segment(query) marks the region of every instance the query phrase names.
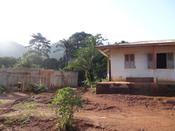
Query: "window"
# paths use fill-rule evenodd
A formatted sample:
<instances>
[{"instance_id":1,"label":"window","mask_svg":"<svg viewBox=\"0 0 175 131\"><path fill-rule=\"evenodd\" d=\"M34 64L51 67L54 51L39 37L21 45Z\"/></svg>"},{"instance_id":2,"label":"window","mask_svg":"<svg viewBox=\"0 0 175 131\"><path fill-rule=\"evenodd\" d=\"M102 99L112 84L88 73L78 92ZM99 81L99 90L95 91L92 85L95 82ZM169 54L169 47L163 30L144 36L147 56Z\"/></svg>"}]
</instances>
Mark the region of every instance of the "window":
<instances>
[{"instance_id":1,"label":"window","mask_svg":"<svg viewBox=\"0 0 175 131\"><path fill-rule=\"evenodd\" d=\"M168 68L167 67L167 54L165 53L161 53L157 54L157 68L162 69Z\"/></svg>"},{"instance_id":2,"label":"window","mask_svg":"<svg viewBox=\"0 0 175 131\"><path fill-rule=\"evenodd\" d=\"M174 68L174 54L172 53L160 53L156 54L157 59L156 57L156 68L159 69L170 69ZM149 54L147 55L148 61L148 68L153 68L153 54Z\"/></svg>"},{"instance_id":3,"label":"window","mask_svg":"<svg viewBox=\"0 0 175 131\"><path fill-rule=\"evenodd\" d=\"M125 68L135 68L135 58L134 54L126 54L125 57Z\"/></svg>"}]
</instances>

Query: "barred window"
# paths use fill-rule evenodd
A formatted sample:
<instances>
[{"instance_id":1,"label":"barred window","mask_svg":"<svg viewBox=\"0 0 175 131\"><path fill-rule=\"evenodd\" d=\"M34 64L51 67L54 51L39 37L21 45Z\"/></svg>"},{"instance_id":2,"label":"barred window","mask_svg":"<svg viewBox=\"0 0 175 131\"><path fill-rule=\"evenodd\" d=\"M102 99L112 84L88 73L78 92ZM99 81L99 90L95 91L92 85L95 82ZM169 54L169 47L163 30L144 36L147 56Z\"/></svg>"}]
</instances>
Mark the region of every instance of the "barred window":
<instances>
[{"instance_id":1,"label":"barred window","mask_svg":"<svg viewBox=\"0 0 175 131\"><path fill-rule=\"evenodd\" d=\"M125 57L125 68L136 68L135 65L135 58L134 54L126 54Z\"/></svg>"}]
</instances>

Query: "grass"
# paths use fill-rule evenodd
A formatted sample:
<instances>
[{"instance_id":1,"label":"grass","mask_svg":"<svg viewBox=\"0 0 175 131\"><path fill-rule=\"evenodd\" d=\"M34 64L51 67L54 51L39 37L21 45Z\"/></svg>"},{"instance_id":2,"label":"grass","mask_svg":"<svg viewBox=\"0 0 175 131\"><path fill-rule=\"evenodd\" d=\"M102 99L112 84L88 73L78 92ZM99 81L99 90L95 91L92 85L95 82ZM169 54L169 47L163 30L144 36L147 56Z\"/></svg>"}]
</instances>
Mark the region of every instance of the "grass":
<instances>
[{"instance_id":1,"label":"grass","mask_svg":"<svg viewBox=\"0 0 175 131\"><path fill-rule=\"evenodd\" d=\"M33 109L37 107L37 103L31 103L33 102L29 103L24 103L24 105L23 105L25 109Z\"/></svg>"},{"instance_id":2,"label":"grass","mask_svg":"<svg viewBox=\"0 0 175 131\"><path fill-rule=\"evenodd\" d=\"M0 104L3 104L2 100L1 102L0 100Z\"/></svg>"},{"instance_id":3,"label":"grass","mask_svg":"<svg viewBox=\"0 0 175 131\"><path fill-rule=\"evenodd\" d=\"M25 103L20 103L14 106L16 109L27 110L35 109L38 105L37 103L33 102L23 102Z\"/></svg>"},{"instance_id":4,"label":"grass","mask_svg":"<svg viewBox=\"0 0 175 131\"><path fill-rule=\"evenodd\" d=\"M4 122L5 125L11 126L15 124L25 124L29 122L30 120L31 122L32 117L30 115L22 114L23 115L20 114L18 115L16 115L11 117L7 117Z\"/></svg>"}]
</instances>

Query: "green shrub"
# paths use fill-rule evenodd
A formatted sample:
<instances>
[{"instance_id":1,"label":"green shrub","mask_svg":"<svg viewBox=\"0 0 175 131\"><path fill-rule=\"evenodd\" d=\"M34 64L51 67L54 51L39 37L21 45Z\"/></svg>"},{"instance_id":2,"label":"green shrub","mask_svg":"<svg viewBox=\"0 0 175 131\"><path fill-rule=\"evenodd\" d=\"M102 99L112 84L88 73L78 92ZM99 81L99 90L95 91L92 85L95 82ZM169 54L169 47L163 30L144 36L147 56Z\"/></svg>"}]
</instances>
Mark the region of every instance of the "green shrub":
<instances>
[{"instance_id":1,"label":"green shrub","mask_svg":"<svg viewBox=\"0 0 175 131\"><path fill-rule=\"evenodd\" d=\"M39 93L48 91L48 88L41 84L29 84L27 87L27 91L35 93Z\"/></svg>"},{"instance_id":2,"label":"green shrub","mask_svg":"<svg viewBox=\"0 0 175 131\"><path fill-rule=\"evenodd\" d=\"M53 100L51 105L56 107L56 114L59 119L61 116L61 119L58 124L61 131L74 130L73 123L73 115L76 110L81 107L82 107L81 98L81 96L80 95L76 93L75 89L68 87L62 89L58 90L57 89L57 93L54 99Z\"/></svg>"},{"instance_id":3,"label":"green shrub","mask_svg":"<svg viewBox=\"0 0 175 131\"><path fill-rule=\"evenodd\" d=\"M0 94L7 92L7 89L4 87L6 86L0 85Z\"/></svg>"}]
</instances>

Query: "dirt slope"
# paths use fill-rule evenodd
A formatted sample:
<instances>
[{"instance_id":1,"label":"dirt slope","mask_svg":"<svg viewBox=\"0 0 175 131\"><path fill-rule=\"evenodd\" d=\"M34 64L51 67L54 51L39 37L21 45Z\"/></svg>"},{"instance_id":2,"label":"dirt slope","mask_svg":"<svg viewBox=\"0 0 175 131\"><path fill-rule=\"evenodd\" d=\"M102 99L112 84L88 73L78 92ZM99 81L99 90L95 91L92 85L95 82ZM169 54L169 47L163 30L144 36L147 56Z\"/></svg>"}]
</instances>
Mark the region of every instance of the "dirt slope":
<instances>
[{"instance_id":1,"label":"dirt slope","mask_svg":"<svg viewBox=\"0 0 175 131\"><path fill-rule=\"evenodd\" d=\"M135 131L175 131L175 97L156 97L137 95L123 95L119 94L105 95L98 95L87 92L83 94L83 99L84 107L75 114L75 122L78 126L80 131ZM55 125L56 121L54 111L47 106L51 101L54 96L54 93L44 93L36 95L31 95L17 92L6 95L0 97L1 104L0 105L0 130L7 131L55 131L56 129ZM10 118L16 116L21 117L20 120L13 121L7 121L6 117ZM28 109L23 105L29 104L31 107L31 103L35 104L34 108ZM25 118L20 116L25 115Z\"/></svg>"}]
</instances>

